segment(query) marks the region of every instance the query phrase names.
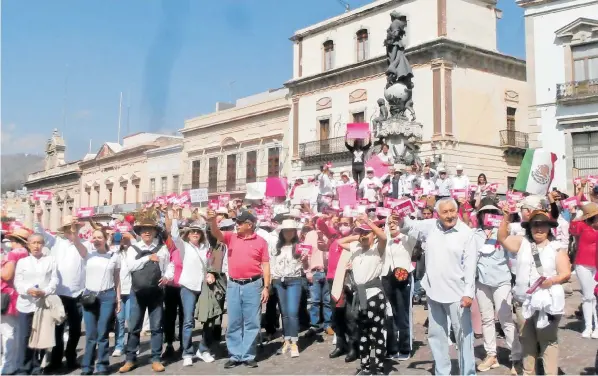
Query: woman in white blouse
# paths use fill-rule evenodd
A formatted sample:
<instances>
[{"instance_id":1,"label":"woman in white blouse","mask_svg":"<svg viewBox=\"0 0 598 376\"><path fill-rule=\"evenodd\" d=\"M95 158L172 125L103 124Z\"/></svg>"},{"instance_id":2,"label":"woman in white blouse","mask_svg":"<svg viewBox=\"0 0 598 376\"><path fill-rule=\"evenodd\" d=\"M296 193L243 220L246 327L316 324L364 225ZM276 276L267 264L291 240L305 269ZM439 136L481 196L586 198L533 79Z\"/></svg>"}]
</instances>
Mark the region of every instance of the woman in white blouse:
<instances>
[{"instance_id":1,"label":"woman in white blouse","mask_svg":"<svg viewBox=\"0 0 598 376\"><path fill-rule=\"evenodd\" d=\"M92 241L87 247L81 243L79 238L75 235L73 243L79 252L80 256L85 260L85 289L81 298L86 336L86 345L81 367L81 375L91 375L94 371L94 363L97 374L108 374L109 358L109 336L110 326L114 313L120 312L120 259L119 255L111 252L107 243L108 235L103 229L95 229L92 234ZM72 231L76 231L77 224L73 223ZM96 360L96 346L97 348L97 363Z\"/></svg>"},{"instance_id":2,"label":"woman in white blouse","mask_svg":"<svg viewBox=\"0 0 598 376\"><path fill-rule=\"evenodd\" d=\"M558 373L558 334L559 321L564 313L565 299L562 283L570 279L571 267L567 252L560 242L556 241L551 229L557 227L557 222L551 218L549 213L541 210L534 210L530 215L528 221L521 223L526 235L509 235L508 229L510 214L506 208L498 233L498 240L505 250L517 254L515 286L513 292L522 349L524 374L535 374L536 357L541 356L543 361L545 374L554 375Z\"/></svg>"},{"instance_id":3,"label":"woman in white blouse","mask_svg":"<svg viewBox=\"0 0 598 376\"><path fill-rule=\"evenodd\" d=\"M279 301L282 319L284 335L284 343L282 349L278 353L285 354L290 351L291 357L299 357L298 341L299 327L299 311L302 288L302 272L304 264L307 260L309 252L302 252L299 246L299 241L298 231L299 225L295 220L287 219L282 221L277 243L269 248L272 284L276 291Z\"/></svg>"},{"instance_id":4,"label":"woman in white blouse","mask_svg":"<svg viewBox=\"0 0 598 376\"><path fill-rule=\"evenodd\" d=\"M181 298L183 309L184 320L183 325L183 366L190 366L194 363L192 361L194 354L192 332L195 326L195 319L194 317L195 309L202 287L204 279L214 277L210 274L207 275L208 255L210 248L205 231L206 227L206 223L201 220L196 220L189 224L187 232L181 237L178 226L178 211L175 210L171 226L171 237L179 251L182 262L182 269L179 281L181 288ZM201 359L207 362L213 361L212 355L207 351L197 351L197 356ZM174 266L171 262L166 273L166 277L171 281L174 277Z\"/></svg>"},{"instance_id":5,"label":"woman in white blouse","mask_svg":"<svg viewBox=\"0 0 598 376\"><path fill-rule=\"evenodd\" d=\"M112 252L118 256L120 263L120 283L121 287L120 302L120 310L117 315L117 320L115 328L115 348L112 357L121 357L125 349L125 323L129 321L130 311L130 302L129 298L131 290L131 276L127 261L127 250L134 238L130 233L122 233L118 232L113 234L111 245Z\"/></svg>"},{"instance_id":6,"label":"woman in white blouse","mask_svg":"<svg viewBox=\"0 0 598 376\"><path fill-rule=\"evenodd\" d=\"M40 234L33 234L28 238L29 255L18 262L16 267L14 283L18 296L16 307L18 311L18 339L17 343L18 349L18 374L41 374L41 362L45 351L33 350L28 347L29 338L31 334L33 318L37 303L39 299L55 293L58 282L58 276L54 257L43 255L44 237Z\"/></svg>"}]
</instances>

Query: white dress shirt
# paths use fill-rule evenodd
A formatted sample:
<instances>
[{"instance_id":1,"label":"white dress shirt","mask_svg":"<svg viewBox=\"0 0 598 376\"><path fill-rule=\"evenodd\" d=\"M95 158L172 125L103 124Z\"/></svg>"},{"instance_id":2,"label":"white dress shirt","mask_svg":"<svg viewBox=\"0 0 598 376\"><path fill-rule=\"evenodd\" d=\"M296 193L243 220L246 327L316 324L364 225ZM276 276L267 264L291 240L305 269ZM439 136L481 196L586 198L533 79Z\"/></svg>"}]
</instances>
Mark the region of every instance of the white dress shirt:
<instances>
[{"instance_id":1,"label":"white dress shirt","mask_svg":"<svg viewBox=\"0 0 598 376\"><path fill-rule=\"evenodd\" d=\"M53 257L49 256L43 256L39 258L30 255L18 261L16 268L14 282L16 290L19 295L17 300L16 307L19 312L26 313L31 313L35 311L38 298L28 295L27 291L31 288L35 288L43 290L46 296L55 294L58 283L58 276L56 263Z\"/></svg>"},{"instance_id":2,"label":"white dress shirt","mask_svg":"<svg viewBox=\"0 0 598 376\"><path fill-rule=\"evenodd\" d=\"M421 181L420 186L423 190L423 195L427 195L432 191L436 189L436 187L435 183L432 178L423 178Z\"/></svg>"},{"instance_id":3,"label":"white dress shirt","mask_svg":"<svg viewBox=\"0 0 598 376\"><path fill-rule=\"evenodd\" d=\"M475 280L477 260L477 251L476 244L473 238L475 232L459 219L453 228L445 230L438 219L430 219L415 221L406 217L401 232L406 233L414 237L424 237L427 244L425 255L426 272L422 280L422 286L425 290L428 297L433 300L440 303L452 303L459 302L464 295L473 299L475 291Z\"/></svg>"},{"instance_id":4,"label":"white dress shirt","mask_svg":"<svg viewBox=\"0 0 598 376\"><path fill-rule=\"evenodd\" d=\"M68 239L58 236L54 236L43 229L39 223L36 223L34 227L36 232L43 234L45 242L45 246L50 249L50 255L54 258L56 262L59 281L56 291L57 295L72 297L78 297L83 291L85 287L85 260L81 257L79 252L73 243ZM91 249L88 241L82 241L82 243L87 249Z\"/></svg>"},{"instance_id":5,"label":"white dress shirt","mask_svg":"<svg viewBox=\"0 0 598 376\"><path fill-rule=\"evenodd\" d=\"M380 278L382 271L382 258L378 249L378 243L374 242L373 246L369 250L364 250L359 242L355 241L350 244L350 248L351 256L350 260L352 267L353 276L357 285L365 284L376 278ZM381 291L379 288L366 288L366 295L368 299Z\"/></svg>"},{"instance_id":6,"label":"white dress shirt","mask_svg":"<svg viewBox=\"0 0 598 376\"><path fill-rule=\"evenodd\" d=\"M435 183L436 187L438 190L439 196L450 196L451 194L450 190L451 190L453 186L452 184L452 180L449 178L442 179L438 178Z\"/></svg>"},{"instance_id":7,"label":"white dress shirt","mask_svg":"<svg viewBox=\"0 0 598 376\"><path fill-rule=\"evenodd\" d=\"M320 173L319 178L318 176L319 184L319 191L320 195L325 196L333 196L334 192L334 186L328 174L324 173Z\"/></svg>"},{"instance_id":8,"label":"white dress shirt","mask_svg":"<svg viewBox=\"0 0 598 376\"><path fill-rule=\"evenodd\" d=\"M462 174L461 176L457 176L457 175L451 177L452 183L452 189L469 189L469 185L470 183L469 179L466 175Z\"/></svg>"},{"instance_id":9,"label":"white dress shirt","mask_svg":"<svg viewBox=\"0 0 598 376\"><path fill-rule=\"evenodd\" d=\"M197 292L201 292L202 285L207 272L209 246L207 241L202 242L199 247L184 241L180 237L177 219L172 219L171 236L179 251L182 262L182 270L179 280L179 284L190 290ZM174 266L168 269L173 271L165 276L169 279L174 278ZM206 238L204 232L204 240Z\"/></svg>"},{"instance_id":10,"label":"white dress shirt","mask_svg":"<svg viewBox=\"0 0 598 376\"><path fill-rule=\"evenodd\" d=\"M150 254L137 259L138 252L133 246L129 246L127 250L127 256L126 261L130 271L133 272L142 269L146 263L150 261ZM165 244L160 249L156 254L159 260L159 266L163 276L165 275L168 266L170 262L170 254ZM148 251L154 249L158 244L158 240L154 239L152 243L148 245L144 241L139 241L134 244L137 247L142 251Z\"/></svg>"},{"instance_id":11,"label":"white dress shirt","mask_svg":"<svg viewBox=\"0 0 598 376\"><path fill-rule=\"evenodd\" d=\"M389 240L387 243L387 247L383 257L382 276L386 276L396 268L402 268L411 273L414 269L411 260L416 240L404 234L399 234L395 239L391 239L389 233L388 236Z\"/></svg>"},{"instance_id":12,"label":"white dress shirt","mask_svg":"<svg viewBox=\"0 0 598 376\"><path fill-rule=\"evenodd\" d=\"M371 178L365 177L362 180L359 188L363 191L363 198L367 199L370 202L377 202L377 192L382 186L381 180L376 177Z\"/></svg>"},{"instance_id":13,"label":"white dress shirt","mask_svg":"<svg viewBox=\"0 0 598 376\"><path fill-rule=\"evenodd\" d=\"M120 265L120 277L121 291L121 295L129 295L130 293L132 284L130 270L127 263L127 251L126 250L122 251L117 251L113 253L118 256Z\"/></svg>"},{"instance_id":14,"label":"white dress shirt","mask_svg":"<svg viewBox=\"0 0 598 376\"><path fill-rule=\"evenodd\" d=\"M403 195L412 195L413 189L413 183L416 177L416 175L412 173L408 173L410 174L405 174L401 176L402 186Z\"/></svg>"}]
</instances>

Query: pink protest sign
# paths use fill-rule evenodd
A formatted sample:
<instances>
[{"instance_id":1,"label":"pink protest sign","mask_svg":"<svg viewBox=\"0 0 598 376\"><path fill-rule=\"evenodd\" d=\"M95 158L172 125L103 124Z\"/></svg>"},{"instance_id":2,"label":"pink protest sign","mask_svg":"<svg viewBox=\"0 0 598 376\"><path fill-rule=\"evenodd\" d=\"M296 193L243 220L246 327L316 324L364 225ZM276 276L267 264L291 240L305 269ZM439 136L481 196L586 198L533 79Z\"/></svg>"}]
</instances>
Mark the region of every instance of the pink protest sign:
<instances>
[{"instance_id":1,"label":"pink protest sign","mask_svg":"<svg viewBox=\"0 0 598 376\"><path fill-rule=\"evenodd\" d=\"M271 207L273 205L274 201L275 200L271 197L264 197L266 198L262 199L262 203L264 206Z\"/></svg>"},{"instance_id":2,"label":"pink protest sign","mask_svg":"<svg viewBox=\"0 0 598 376\"><path fill-rule=\"evenodd\" d=\"M218 196L218 198L219 206L223 207L227 207L227 206L230 201L230 194L222 194Z\"/></svg>"},{"instance_id":3,"label":"pink protest sign","mask_svg":"<svg viewBox=\"0 0 598 376\"><path fill-rule=\"evenodd\" d=\"M420 209L422 209L426 207L427 205L427 201L424 199L420 199L415 202L415 205Z\"/></svg>"},{"instance_id":4,"label":"pink protest sign","mask_svg":"<svg viewBox=\"0 0 598 376\"><path fill-rule=\"evenodd\" d=\"M347 133L346 135L348 139L364 139L369 138L370 132L369 123L347 123Z\"/></svg>"},{"instance_id":5,"label":"pink protest sign","mask_svg":"<svg viewBox=\"0 0 598 376\"><path fill-rule=\"evenodd\" d=\"M392 214L394 215L403 216L411 214L415 212L415 206L412 200L410 199L404 199L399 201L397 205L392 209Z\"/></svg>"},{"instance_id":6,"label":"pink protest sign","mask_svg":"<svg viewBox=\"0 0 598 376\"><path fill-rule=\"evenodd\" d=\"M467 196L467 190L465 189L451 189L451 197L455 199L466 198Z\"/></svg>"},{"instance_id":7,"label":"pink protest sign","mask_svg":"<svg viewBox=\"0 0 598 376\"><path fill-rule=\"evenodd\" d=\"M188 202L190 202L190 194L187 190L180 195L178 197L177 201L179 205L182 205Z\"/></svg>"},{"instance_id":8,"label":"pink protest sign","mask_svg":"<svg viewBox=\"0 0 598 376\"><path fill-rule=\"evenodd\" d=\"M337 187L337 193L340 207L344 207L349 206L353 207L357 203L356 194L356 187L348 185L345 185Z\"/></svg>"},{"instance_id":9,"label":"pink protest sign","mask_svg":"<svg viewBox=\"0 0 598 376\"><path fill-rule=\"evenodd\" d=\"M484 217L484 225L491 227L499 227L501 222L502 222L503 218L502 216L493 214L485 214Z\"/></svg>"},{"instance_id":10,"label":"pink protest sign","mask_svg":"<svg viewBox=\"0 0 598 376\"><path fill-rule=\"evenodd\" d=\"M578 201L576 196L573 196L561 201L561 205L565 208L569 208L574 207L578 205Z\"/></svg>"},{"instance_id":11,"label":"pink protest sign","mask_svg":"<svg viewBox=\"0 0 598 376\"><path fill-rule=\"evenodd\" d=\"M52 192L46 191L34 191L33 194L33 199L36 201L46 201L51 200L53 196Z\"/></svg>"},{"instance_id":12,"label":"pink protest sign","mask_svg":"<svg viewBox=\"0 0 598 376\"><path fill-rule=\"evenodd\" d=\"M388 167L377 155L373 155L366 163L366 167L370 167L374 169L374 174L376 177L380 177L388 173Z\"/></svg>"},{"instance_id":13,"label":"pink protest sign","mask_svg":"<svg viewBox=\"0 0 598 376\"><path fill-rule=\"evenodd\" d=\"M216 200L211 200L208 205L209 209L213 210L217 210L219 207L219 202Z\"/></svg>"},{"instance_id":14,"label":"pink protest sign","mask_svg":"<svg viewBox=\"0 0 598 376\"><path fill-rule=\"evenodd\" d=\"M478 185L474 184L470 184L468 188L470 192L474 192L477 191L478 187Z\"/></svg>"},{"instance_id":15,"label":"pink protest sign","mask_svg":"<svg viewBox=\"0 0 598 376\"><path fill-rule=\"evenodd\" d=\"M588 176L587 179L588 182L593 184L596 185L598 184L598 176L592 175L590 176Z\"/></svg>"},{"instance_id":16,"label":"pink protest sign","mask_svg":"<svg viewBox=\"0 0 598 376\"><path fill-rule=\"evenodd\" d=\"M312 245L306 244L300 243L302 244L298 244L296 248L296 252L299 254L306 255L311 255L313 251L313 249Z\"/></svg>"},{"instance_id":17,"label":"pink protest sign","mask_svg":"<svg viewBox=\"0 0 598 376\"><path fill-rule=\"evenodd\" d=\"M287 186L287 182L286 178L268 177L266 180L266 189L265 196L270 197L286 197Z\"/></svg>"},{"instance_id":18,"label":"pink protest sign","mask_svg":"<svg viewBox=\"0 0 598 376\"><path fill-rule=\"evenodd\" d=\"M178 197L176 193L172 193L166 197L166 203L169 204L174 204L178 202Z\"/></svg>"},{"instance_id":19,"label":"pink protest sign","mask_svg":"<svg viewBox=\"0 0 598 376\"><path fill-rule=\"evenodd\" d=\"M401 202L397 199L387 197L384 202L384 206L392 209L393 208L399 204Z\"/></svg>"},{"instance_id":20,"label":"pink protest sign","mask_svg":"<svg viewBox=\"0 0 598 376\"><path fill-rule=\"evenodd\" d=\"M507 202L515 202L515 203L520 201L524 198L524 194L522 192L508 191L506 196L507 200Z\"/></svg>"},{"instance_id":21,"label":"pink protest sign","mask_svg":"<svg viewBox=\"0 0 598 376\"><path fill-rule=\"evenodd\" d=\"M413 195L417 197L422 196L423 194L423 188L414 188L413 191Z\"/></svg>"},{"instance_id":22,"label":"pink protest sign","mask_svg":"<svg viewBox=\"0 0 598 376\"><path fill-rule=\"evenodd\" d=\"M439 190L435 189L437 190L432 190L428 192L428 196L438 196L439 194Z\"/></svg>"},{"instance_id":23,"label":"pink protest sign","mask_svg":"<svg viewBox=\"0 0 598 376\"><path fill-rule=\"evenodd\" d=\"M95 211L93 207L83 207L85 208L81 208L77 209L76 214L77 217L80 218L85 218L93 216Z\"/></svg>"},{"instance_id":24,"label":"pink protest sign","mask_svg":"<svg viewBox=\"0 0 598 376\"><path fill-rule=\"evenodd\" d=\"M486 186L486 190L492 192L496 192L498 189L499 184L497 183L491 183Z\"/></svg>"},{"instance_id":25,"label":"pink protest sign","mask_svg":"<svg viewBox=\"0 0 598 376\"><path fill-rule=\"evenodd\" d=\"M129 232L133 230L132 226L130 224L126 223L122 223L115 226L117 231L122 232Z\"/></svg>"},{"instance_id":26,"label":"pink protest sign","mask_svg":"<svg viewBox=\"0 0 598 376\"><path fill-rule=\"evenodd\" d=\"M391 212L391 210L390 208L378 207L376 209L376 215L379 216L386 217L390 216Z\"/></svg>"}]
</instances>

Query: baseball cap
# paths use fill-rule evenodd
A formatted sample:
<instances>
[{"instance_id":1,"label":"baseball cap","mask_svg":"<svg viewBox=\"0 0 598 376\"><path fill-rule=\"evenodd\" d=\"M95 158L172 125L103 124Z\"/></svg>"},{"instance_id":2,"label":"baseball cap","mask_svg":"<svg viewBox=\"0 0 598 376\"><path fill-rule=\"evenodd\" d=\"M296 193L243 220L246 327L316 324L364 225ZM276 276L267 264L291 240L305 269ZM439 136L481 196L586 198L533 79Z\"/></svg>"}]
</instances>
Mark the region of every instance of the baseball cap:
<instances>
[{"instance_id":1,"label":"baseball cap","mask_svg":"<svg viewBox=\"0 0 598 376\"><path fill-rule=\"evenodd\" d=\"M456 168L457 171L461 171L463 170L463 166L461 165L457 165Z\"/></svg>"},{"instance_id":2,"label":"baseball cap","mask_svg":"<svg viewBox=\"0 0 598 376\"><path fill-rule=\"evenodd\" d=\"M257 219L251 211L247 210L243 210L237 217L237 222L243 222L250 221L255 223L257 220Z\"/></svg>"}]
</instances>

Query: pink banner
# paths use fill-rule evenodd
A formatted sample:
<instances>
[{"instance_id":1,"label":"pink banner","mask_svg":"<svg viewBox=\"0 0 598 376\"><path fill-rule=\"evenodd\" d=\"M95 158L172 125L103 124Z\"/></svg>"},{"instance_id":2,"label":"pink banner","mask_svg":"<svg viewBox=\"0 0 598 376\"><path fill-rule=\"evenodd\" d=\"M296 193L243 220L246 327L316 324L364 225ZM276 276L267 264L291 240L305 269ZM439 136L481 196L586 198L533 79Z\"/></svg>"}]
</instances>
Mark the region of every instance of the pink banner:
<instances>
[{"instance_id":1,"label":"pink banner","mask_svg":"<svg viewBox=\"0 0 598 376\"><path fill-rule=\"evenodd\" d=\"M217 210L219 207L219 202L216 200L210 200L209 204L208 205L209 209L213 210Z\"/></svg>"},{"instance_id":2,"label":"pink banner","mask_svg":"<svg viewBox=\"0 0 598 376\"><path fill-rule=\"evenodd\" d=\"M218 198L219 206L222 207L227 207L227 206L230 201L230 194L222 194L218 196Z\"/></svg>"},{"instance_id":3,"label":"pink banner","mask_svg":"<svg viewBox=\"0 0 598 376\"><path fill-rule=\"evenodd\" d=\"M424 199L420 199L415 202L415 205L420 209L424 209L427 205L427 201Z\"/></svg>"},{"instance_id":4,"label":"pink banner","mask_svg":"<svg viewBox=\"0 0 598 376\"><path fill-rule=\"evenodd\" d=\"M373 155L366 163L366 167L372 167L374 170L374 174L376 177L380 177L388 173L388 167L377 155Z\"/></svg>"},{"instance_id":5,"label":"pink banner","mask_svg":"<svg viewBox=\"0 0 598 376\"><path fill-rule=\"evenodd\" d=\"M467 190L465 189L451 189L451 197L455 199L466 198L467 198Z\"/></svg>"},{"instance_id":6,"label":"pink banner","mask_svg":"<svg viewBox=\"0 0 598 376\"><path fill-rule=\"evenodd\" d=\"M53 196L52 192L46 191L34 191L33 194L33 200L38 201L46 201L51 200Z\"/></svg>"},{"instance_id":7,"label":"pink banner","mask_svg":"<svg viewBox=\"0 0 598 376\"><path fill-rule=\"evenodd\" d=\"M266 198L262 199L262 203L263 205L268 207L272 207L272 206L274 202L274 198L270 197L264 197Z\"/></svg>"},{"instance_id":8,"label":"pink banner","mask_svg":"<svg viewBox=\"0 0 598 376\"><path fill-rule=\"evenodd\" d=\"M266 180L266 189L265 196L270 197L286 197L287 187L287 182L286 178L268 177Z\"/></svg>"},{"instance_id":9,"label":"pink banner","mask_svg":"<svg viewBox=\"0 0 598 376\"><path fill-rule=\"evenodd\" d=\"M396 199L388 197L384 199L384 206L391 209L398 205L401 202L397 199Z\"/></svg>"},{"instance_id":10,"label":"pink banner","mask_svg":"<svg viewBox=\"0 0 598 376\"><path fill-rule=\"evenodd\" d=\"M419 197L423 195L423 188L414 188L413 191L412 190L414 196Z\"/></svg>"},{"instance_id":11,"label":"pink banner","mask_svg":"<svg viewBox=\"0 0 598 376\"><path fill-rule=\"evenodd\" d=\"M178 199L177 201L179 205L182 205L186 203L190 202L190 194L187 190L180 195L179 194Z\"/></svg>"},{"instance_id":12,"label":"pink banner","mask_svg":"<svg viewBox=\"0 0 598 376\"><path fill-rule=\"evenodd\" d=\"M502 222L503 218L501 215L489 214L485 214L484 217L484 225L491 227L499 227L501 222Z\"/></svg>"},{"instance_id":13,"label":"pink banner","mask_svg":"<svg viewBox=\"0 0 598 376\"><path fill-rule=\"evenodd\" d=\"M470 184L468 188L470 192L474 192L477 191L478 187L478 185L474 184Z\"/></svg>"},{"instance_id":14,"label":"pink banner","mask_svg":"<svg viewBox=\"0 0 598 376\"><path fill-rule=\"evenodd\" d=\"M524 197L524 193L520 192L510 191L508 191L506 195L507 201L508 202L516 202L514 203L521 201Z\"/></svg>"},{"instance_id":15,"label":"pink banner","mask_svg":"<svg viewBox=\"0 0 598 376\"><path fill-rule=\"evenodd\" d=\"M569 208L574 207L578 205L578 200L576 196L573 196L561 201L561 205L565 208Z\"/></svg>"},{"instance_id":16,"label":"pink banner","mask_svg":"<svg viewBox=\"0 0 598 376\"><path fill-rule=\"evenodd\" d=\"M364 139L369 138L370 132L369 123L347 123L347 131L346 135L348 139Z\"/></svg>"},{"instance_id":17,"label":"pink banner","mask_svg":"<svg viewBox=\"0 0 598 376\"><path fill-rule=\"evenodd\" d=\"M348 206L352 207L357 204L356 193L356 188L352 186L348 185L345 185L337 187L337 193L339 201L340 207L344 208L344 207Z\"/></svg>"},{"instance_id":18,"label":"pink banner","mask_svg":"<svg viewBox=\"0 0 598 376\"><path fill-rule=\"evenodd\" d=\"M83 207L85 208L81 208L77 209L76 214L77 217L80 218L84 218L91 217L94 215L95 211L93 207Z\"/></svg>"},{"instance_id":19,"label":"pink banner","mask_svg":"<svg viewBox=\"0 0 598 376\"><path fill-rule=\"evenodd\" d=\"M399 201L397 205L392 209L392 213L393 215L404 216L414 213L416 209L414 204L412 200L410 199L404 199Z\"/></svg>"},{"instance_id":20,"label":"pink banner","mask_svg":"<svg viewBox=\"0 0 598 376\"><path fill-rule=\"evenodd\" d=\"M297 253L303 255L311 255L313 251L313 249L312 245L302 243L297 245L296 250Z\"/></svg>"},{"instance_id":21,"label":"pink banner","mask_svg":"<svg viewBox=\"0 0 598 376\"><path fill-rule=\"evenodd\" d=\"M391 210L390 208L378 207L376 209L376 215L379 216L383 217L387 217L391 215Z\"/></svg>"}]
</instances>

